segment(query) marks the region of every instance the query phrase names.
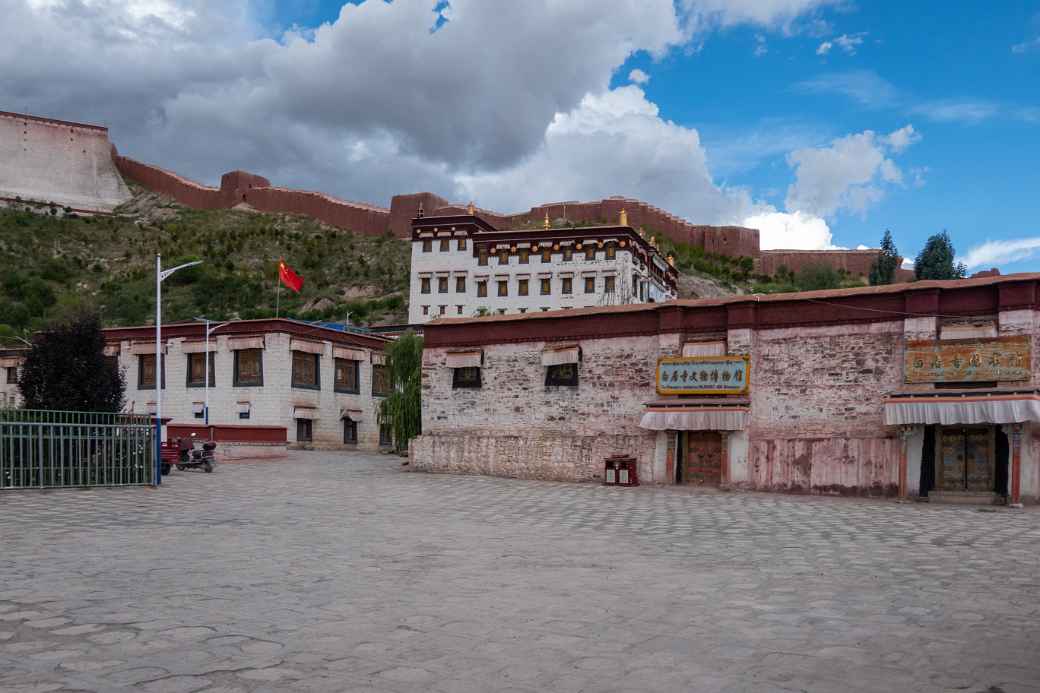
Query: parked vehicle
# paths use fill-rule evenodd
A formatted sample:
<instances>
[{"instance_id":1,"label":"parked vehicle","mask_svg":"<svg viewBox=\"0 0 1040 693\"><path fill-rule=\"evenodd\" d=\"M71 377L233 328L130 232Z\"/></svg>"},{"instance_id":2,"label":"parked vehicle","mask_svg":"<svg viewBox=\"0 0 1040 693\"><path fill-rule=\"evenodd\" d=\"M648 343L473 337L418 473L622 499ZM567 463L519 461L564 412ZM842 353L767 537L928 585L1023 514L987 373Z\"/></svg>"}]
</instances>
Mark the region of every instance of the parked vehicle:
<instances>
[{"instance_id":1,"label":"parked vehicle","mask_svg":"<svg viewBox=\"0 0 1040 693\"><path fill-rule=\"evenodd\" d=\"M202 443L201 447L196 444L200 442L196 438L196 434L192 433L190 438L178 438L178 460L176 466L179 471L200 468L207 473L212 473L216 463L215 449L217 444L212 441Z\"/></svg>"}]
</instances>

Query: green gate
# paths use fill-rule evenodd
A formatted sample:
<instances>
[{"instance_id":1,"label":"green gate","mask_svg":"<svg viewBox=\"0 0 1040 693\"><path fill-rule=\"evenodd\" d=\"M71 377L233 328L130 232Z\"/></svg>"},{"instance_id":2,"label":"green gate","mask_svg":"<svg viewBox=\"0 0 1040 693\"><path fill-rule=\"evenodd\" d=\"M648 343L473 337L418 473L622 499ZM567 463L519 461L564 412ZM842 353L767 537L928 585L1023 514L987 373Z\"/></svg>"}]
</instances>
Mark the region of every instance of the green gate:
<instances>
[{"instance_id":1,"label":"green gate","mask_svg":"<svg viewBox=\"0 0 1040 693\"><path fill-rule=\"evenodd\" d=\"M0 490L36 488L59 488L100 486L151 485L157 483L155 457L156 452L154 419L148 416L105 413L0 409Z\"/></svg>"}]
</instances>

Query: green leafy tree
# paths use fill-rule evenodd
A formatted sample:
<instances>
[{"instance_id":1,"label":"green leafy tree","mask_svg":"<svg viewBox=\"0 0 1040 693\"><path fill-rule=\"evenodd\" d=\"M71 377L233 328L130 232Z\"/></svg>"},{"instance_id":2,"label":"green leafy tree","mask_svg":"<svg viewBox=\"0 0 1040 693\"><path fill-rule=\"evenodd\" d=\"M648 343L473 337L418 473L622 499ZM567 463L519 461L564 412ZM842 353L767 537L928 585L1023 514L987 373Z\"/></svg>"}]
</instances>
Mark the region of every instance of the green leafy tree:
<instances>
[{"instance_id":1,"label":"green leafy tree","mask_svg":"<svg viewBox=\"0 0 1040 693\"><path fill-rule=\"evenodd\" d=\"M795 282L799 291L807 291L839 288L842 283L842 278L838 271L828 265L820 264L813 264L798 272L795 278Z\"/></svg>"},{"instance_id":2,"label":"green leafy tree","mask_svg":"<svg viewBox=\"0 0 1040 693\"><path fill-rule=\"evenodd\" d=\"M409 330L386 348L387 366L392 385L392 392L380 403L379 416L379 424L391 427L395 448L399 451L407 449L409 441L421 433L421 379L423 344L423 339Z\"/></svg>"},{"instance_id":3,"label":"green leafy tree","mask_svg":"<svg viewBox=\"0 0 1040 693\"><path fill-rule=\"evenodd\" d=\"M26 357L18 384L27 409L108 412L120 412L124 398L124 377L117 364L104 356L105 343L99 318L93 314L85 314L47 327L34 336L33 344Z\"/></svg>"},{"instance_id":4,"label":"green leafy tree","mask_svg":"<svg viewBox=\"0 0 1040 693\"><path fill-rule=\"evenodd\" d=\"M890 231L886 229L881 244L879 255L872 265L869 274L869 281L870 285L892 284L895 279L895 275L901 260Z\"/></svg>"},{"instance_id":5,"label":"green leafy tree","mask_svg":"<svg viewBox=\"0 0 1040 693\"><path fill-rule=\"evenodd\" d=\"M955 251L949 234L945 231L931 236L916 257L915 262L915 276L918 280L937 279L956 279L963 278L966 274L966 266L962 263L955 264Z\"/></svg>"}]
</instances>

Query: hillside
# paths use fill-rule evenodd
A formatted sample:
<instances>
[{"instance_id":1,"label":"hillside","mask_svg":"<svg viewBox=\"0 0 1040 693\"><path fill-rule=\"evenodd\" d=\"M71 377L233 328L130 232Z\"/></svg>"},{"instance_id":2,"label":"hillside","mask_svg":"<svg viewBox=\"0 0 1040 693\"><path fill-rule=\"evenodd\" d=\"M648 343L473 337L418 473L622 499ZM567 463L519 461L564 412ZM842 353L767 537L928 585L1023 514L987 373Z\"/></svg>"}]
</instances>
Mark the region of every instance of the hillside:
<instances>
[{"instance_id":1,"label":"hillside","mask_svg":"<svg viewBox=\"0 0 1040 693\"><path fill-rule=\"evenodd\" d=\"M47 319L80 308L97 309L107 325L146 324L154 314L154 255L162 251L164 267L198 259L205 260L202 266L180 271L164 283L164 320L184 320L200 314L215 319L267 317L275 314L278 259L282 258L306 279L301 296L281 290L281 315L305 319L350 320L360 324L403 322L407 316L409 244L399 238L356 235L300 216L258 213L247 208L203 211L190 209L135 187L131 201L116 209L116 217L62 217L58 208L44 214L0 208L0 258L6 270L0 280L0 332L19 333L38 326Z\"/></svg>"}]
</instances>

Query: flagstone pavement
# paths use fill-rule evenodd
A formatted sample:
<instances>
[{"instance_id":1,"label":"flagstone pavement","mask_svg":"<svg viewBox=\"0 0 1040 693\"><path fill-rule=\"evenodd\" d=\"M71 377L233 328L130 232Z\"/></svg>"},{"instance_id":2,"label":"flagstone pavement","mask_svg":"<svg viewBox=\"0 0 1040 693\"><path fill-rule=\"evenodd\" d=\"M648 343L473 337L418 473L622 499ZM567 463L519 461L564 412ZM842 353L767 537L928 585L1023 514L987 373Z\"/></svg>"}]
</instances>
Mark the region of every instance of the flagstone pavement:
<instances>
[{"instance_id":1,"label":"flagstone pavement","mask_svg":"<svg viewBox=\"0 0 1040 693\"><path fill-rule=\"evenodd\" d=\"M853 691L1040 691L1040 511L981 511L968 507L643 487L635 489L405 472L396 458L358 453L298 452L285 461L221 465L214 474L174 472L160 490L140 488L0 493L0 691Z\"/></svg>"}]
</instances>

